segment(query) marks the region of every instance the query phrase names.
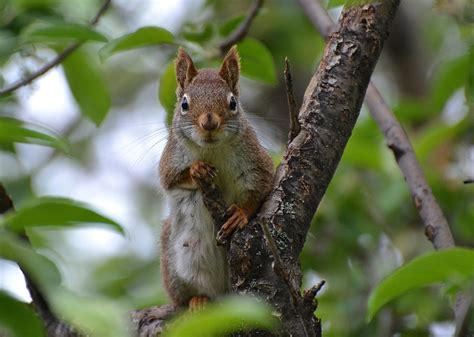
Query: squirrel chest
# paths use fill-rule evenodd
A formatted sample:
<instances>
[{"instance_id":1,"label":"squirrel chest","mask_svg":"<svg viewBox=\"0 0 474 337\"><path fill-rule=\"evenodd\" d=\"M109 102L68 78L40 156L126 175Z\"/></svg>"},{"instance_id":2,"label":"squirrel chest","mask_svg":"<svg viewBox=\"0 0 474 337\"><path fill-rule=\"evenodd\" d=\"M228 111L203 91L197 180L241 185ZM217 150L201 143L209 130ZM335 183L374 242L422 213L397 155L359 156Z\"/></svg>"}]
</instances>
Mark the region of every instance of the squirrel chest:
<instances>
[{"instance_id":1,"label":"squirrel chest","mask_svg":"<svg viewBox=\"0 0 474 337\"><path fill-rule=\"evenodd\" d=\"M229 288L229 281L226 258L223 248L216 245L216 237L217 233L213 219L204 204L201 191L197 189L184 189L176 188L169 192L171 211L171 223L170 240L173 244L170 248L171 259L176 263L175 267L177 273L182 279L190 284L195 284L200 292L212 297L225 293ZM191 156L182 159L184 163L188 162L188 166L196 160L202 160L214 166L217 170L215 181L227 204L238 203L245 193L245 183L239 163L239 158L224 147Z\"/></svg>"}]
</instances>

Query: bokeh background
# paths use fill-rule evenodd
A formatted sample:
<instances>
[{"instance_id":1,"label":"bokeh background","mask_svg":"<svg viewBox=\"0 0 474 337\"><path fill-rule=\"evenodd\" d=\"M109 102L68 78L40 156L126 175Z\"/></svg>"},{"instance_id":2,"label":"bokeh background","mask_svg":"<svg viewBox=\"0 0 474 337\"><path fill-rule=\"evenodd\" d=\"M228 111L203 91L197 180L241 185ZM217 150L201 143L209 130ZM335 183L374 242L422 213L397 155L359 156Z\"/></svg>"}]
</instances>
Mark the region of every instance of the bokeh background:
<instances>
[{"instance_id":1,"label":"bokeh background","mask_svg":"<svg viewBox=\"0 0 474 337\"><path fill-rule=\"evenodd\" d=\"M167 113L159 98L160 82L181 43L201 66L216 66L219 61L218 45L233 22L238 22L249 8L251 1L158 0L114 1L95 29L111 40L145 26L160 26L177 36L176 43L139 48L100 59L98 51L104 43L88 42L80 49L104 83L111 105L104 120L97 126L80 107L61 65L30 85L0 99L0 117L11 117L42 126L68 140L71 150L68 155L57 149L31 144L0 145L0 180L11 195L18 209L35 197L48 195L63 196L86 202L124 227L126 234L120 235L106 228L59 229L49 228L31 232L36 249L60 266L66 286L77 294L130 308L144 307L165 302L159 271L159 232L167 210L159 188L157 164L167 136ZM314 219L301 260L304 271L304 287L309 287L323 278L327 283L319 297L318 317L322 319L324 336L450 336L454 328L447 288L437 287L419 289L391 303L370 323L364 322L368 293L383 277L405 262L432 249L399 169L380 132L364 107L335 176ZM474 185L462 182L474 178L473 49L474 9L469 0L403 1L392 32L373 76L374 81L409 135L428 180L450 224L458 245L474 247ZM289 122L282 72L285 55L290 59L298 105L321 56L325 44L294 0L267 1L250 29L249 37L257 40L269 51L268 74L256 74L246 68L244 55L241 100L262 142L277 162L285 147ZM85 25L94 16L101 2L94 0L1 0L0 5L0 83L4 86L36 70L63 45L25 40L31 25L58 20ZM29 300L21 272L14 262L0 260L0 288L24 301ZM336 21L343 1L330 1L325 5Z\"/></svg>"}]
</instances>

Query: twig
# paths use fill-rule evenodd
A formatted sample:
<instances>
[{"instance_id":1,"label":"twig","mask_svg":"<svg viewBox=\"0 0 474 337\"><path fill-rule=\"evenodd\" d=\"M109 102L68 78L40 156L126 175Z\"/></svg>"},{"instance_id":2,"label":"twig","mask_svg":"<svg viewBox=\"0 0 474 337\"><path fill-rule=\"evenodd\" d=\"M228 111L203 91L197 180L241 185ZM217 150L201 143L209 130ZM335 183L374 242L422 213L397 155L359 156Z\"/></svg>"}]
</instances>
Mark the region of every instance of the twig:
<instances>
[{"instance_id":1,"label":"twig","mask_svg":"<svg viewBox=\"0 0 474 337\"><path fill-rule=\"evenodd\" d=\"M384 134L388 147L392 150L409 188L416 207L423 222L426 236L437 250L456 246L448 223L427 182L407 135L375 86L370 82L366 93L365 101L372 116ZM335 30L335 25L319 1L298 0L305 12L321 35L327 39L331 31ZM454 308L458 329L463 323L462 314L470 302L468 294L459 294L458 303Z\"/></svg>"},{"instance_id":2,"label":"twig","mask_svg":"<svg viewBox=\"0 0 474 337\"><path fill-rule=\"evenodd\" d=\"M314 301L316 296L325 284L326 282L325 280L321 280L320 282L309 289L305 290L303 294L303 301L307 303L307 305Z\"/></svg>"},{"instance_id":3,"label":"twig","mask_svg":"<svg viewBox=\"0 0 474 337\"><path fill-rule=\"evenodd\" d=\"M288 138L288 144L292 141L300 131L300 125L298 119L298 112L296 106L293 88L292 78L290 65L289 61L287 57L285 57L285 67L284 71L285 83L290 119L290 130Z\"/></svg>"},{"instance_id":4,"label":"twig","mask_svg":"<svg viewBox=\"0 0 474 337\"><path fill-rule=\"evenodd\" d=\"M264 0L254 0L254 1L248 12L248 13L244 20L236 30L229 36L225 40L220 43L219 48L222 54L225 54L226 51L235 44L241 41L247 34L253 21L261 7L263 6Z\"/></svg>"},{"instance_id":5,"label":"twig","mask_svg":"<svg viewBox=\"0 0 474 337\"><path fill-rule=\"evenodd\" d=\"M45 64L39 69L25 78L19 80L15 82L9 86L0 90L0 96L5 96L20 88L29 84L46 73L53 68L58 65L71 54L81 46L84 42L75 42L65 48L65 49L49 62ZM105 0L104 4L103 4L89 24L91 26L95 25L99 21L100 17L104 14L111 2L111 0Z\"/></svg>"},{"instance_id":6,"label":"twig","mask_svg":"<svg viewBox=\"0 0 474 337\"><path fill-rule=\"evenodd\" d=\"M32 299L33 306L38 313L43 323L49 337L61 337L65 336L72 337L77 337L81 336L69 326L57 318L51 310L47 302L39 288L29 276L25 269L20 264L19 266L24 276L28 290ZM3 214L9 211L14 211L14 205L10 197L1 183L0 184L0 214ZM29 242L27 236L23 235L20 237L27 242Z\"/></svg>"}]
</instances>

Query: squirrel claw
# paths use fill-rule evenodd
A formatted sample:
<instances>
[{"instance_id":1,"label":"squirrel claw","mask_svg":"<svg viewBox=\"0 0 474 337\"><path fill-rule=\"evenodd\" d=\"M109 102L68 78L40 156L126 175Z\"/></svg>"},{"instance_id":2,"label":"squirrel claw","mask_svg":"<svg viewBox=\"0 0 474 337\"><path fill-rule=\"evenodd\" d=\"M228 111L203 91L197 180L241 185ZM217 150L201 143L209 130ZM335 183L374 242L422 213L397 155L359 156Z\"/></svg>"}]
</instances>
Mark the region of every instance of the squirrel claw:
<instances>
[{"instance_id":1,"label":"squirrel claw","mask_svg":"<svg viewBox=\"0 0 474 337\"><path fill-rule=\"evenodd\" d=\"M198 295L200 296L195 296L190 299L189 302L189 308L190 312L194 313L203 309L204 309L209 299L208 297L203 295Z\"/></svg>"},{"instance_id":2,"label":"squirrel claw","mask_svg":"<svg viewBox=\"0 0 474 337\"><path fill-rule=\"evenodd\" d=\"M241 229L245 227L248 223L248 219L246 214L244 210L237 205L233 204L228 208L227 213L231 214L229 218L220 229L220 232L224 234L225 238L232 234L233 231L237 229Z\"/></svg>"},{"instance_id":3,"label":"squirrel claw","mask_svg":"<svg viewBox=\"0 0 474 337\"><path fill-rule=\"evenodd\" d=\"M216 169L212 166L202 161L196 161L191 165L190 170L190 176L194 179L199 179L197 180L206 179L212 179L216 177L217 175L217 169Z\"/></svg>"}]
</instances>

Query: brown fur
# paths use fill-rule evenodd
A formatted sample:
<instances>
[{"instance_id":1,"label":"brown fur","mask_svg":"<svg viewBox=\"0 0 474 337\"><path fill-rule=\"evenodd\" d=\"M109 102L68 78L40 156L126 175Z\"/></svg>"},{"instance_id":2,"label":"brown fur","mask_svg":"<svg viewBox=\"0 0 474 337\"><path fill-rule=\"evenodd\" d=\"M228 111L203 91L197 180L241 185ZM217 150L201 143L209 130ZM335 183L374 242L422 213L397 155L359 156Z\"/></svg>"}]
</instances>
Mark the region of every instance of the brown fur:
<instances>
[{"instance_id":1,"label":"brown fur","mask_svg":"<svg viewBox=\"0 0 474 337\"><path fill-rule=\"evenodd\" d=\"M197 70L188 54L180 49L176 60L177 92L177 102L172 128L160 162L160 175L162 188L171 195L173 190L197 190L190 168L199 165L208 165L210 170L215 167L217 174L213 179L221 191L226 203L236 205L232 208L235 214L225 225L230 231L243 227L259 208L263 200L270 190L273 179L273 164L270 157L259 143L256 135L240 106L233 112L229 107L229 95L233 94L238 101L238 86L240 67L237 50L234 46L226 56L219 70L209 69ZM182 232L184 224L175 222L173 209L170 217L164 224L162 235L162 273L165 287L170 297L176 305L184 305L193 297L200 295L208 296L182 281L176 273L175 261L170 261L171 236L174 226L178 226ZM180 106L185 94L189 107L185 112ZM195 207L205 207L203 204Z\"/></svg>"}]
</instances>

